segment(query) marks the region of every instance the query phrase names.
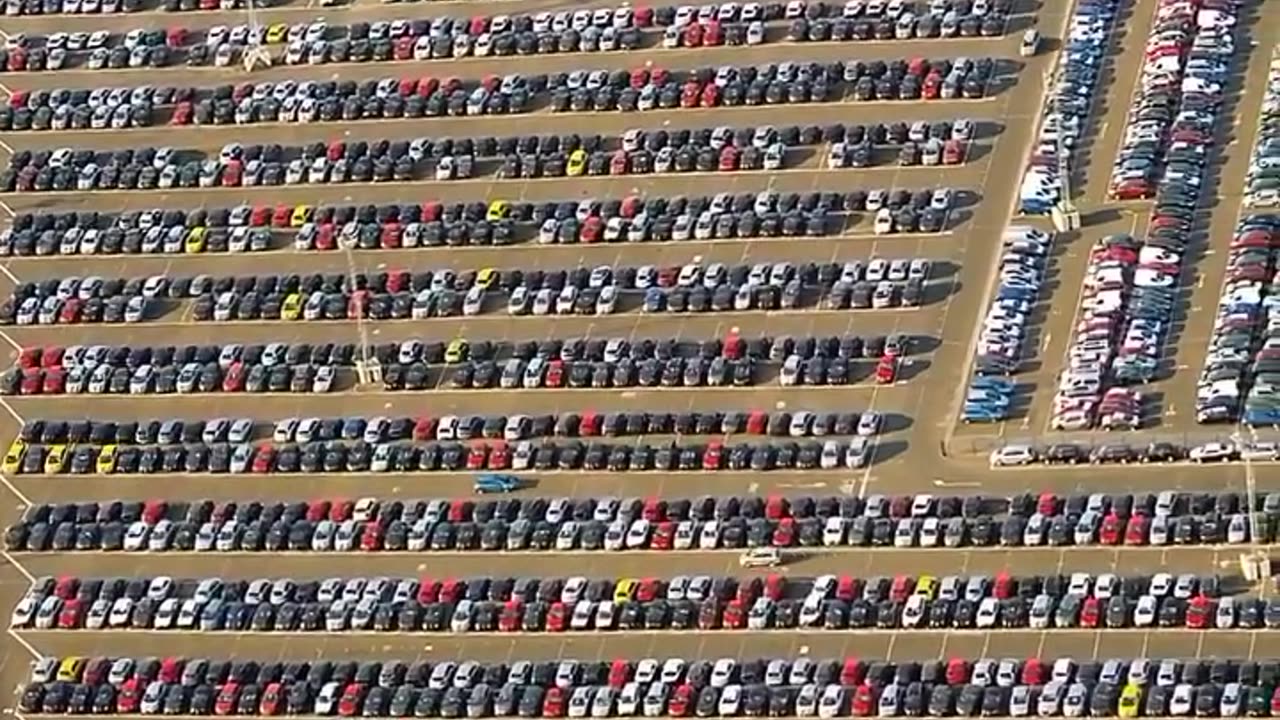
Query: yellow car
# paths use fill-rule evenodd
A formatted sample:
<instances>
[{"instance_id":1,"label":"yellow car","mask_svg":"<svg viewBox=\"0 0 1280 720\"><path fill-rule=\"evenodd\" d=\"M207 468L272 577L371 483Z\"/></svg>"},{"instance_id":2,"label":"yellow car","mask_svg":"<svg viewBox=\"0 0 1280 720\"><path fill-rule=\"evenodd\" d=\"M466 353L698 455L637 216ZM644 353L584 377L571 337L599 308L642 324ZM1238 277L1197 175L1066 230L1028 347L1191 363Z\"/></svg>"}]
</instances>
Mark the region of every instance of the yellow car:
<instances>
[{"instance_id":1,"label":"yellow car","mask_svg":"<svg viewBox=\"0 0 1280 720\"><path fill-rule=\"evenodd\" d=\"M626 578L619 581L615 588L614 602L619 604L631 601L639 584L635 579Z\"/></svg>"},{"instance_id":2,"label":"yellow car","mask_svg":"<svg viewBox=\"0 0 1280 720\"><path fill-rule=\"evenodd\" d=\"M461 363L467 359L469 348L468 342L465 339L459 338L450 342L446 349L444 357L445 362L451 364Z\"/></svg>"},{"instance_id":3,"label":"yellow car","mask_svg":"<svg viewBox=\"0 0 1280 720\"><path fill-rule=\"evenodd\" d=\"M299 205L294 208L291 218L291 227L296 228L301 227L312 219L314 210L312 205Z\"/></svg>"},{"instance_id":4,"label":"yellow car","mask_svg":"<svg viewBox=\"0 0 1280 720\"><path fill-rule=\"evenodd\" d=\"M17 474L20 470L23 459L27 451L27 445L22 439L15 439L11 444L4 458L2 467L3 473L10 475Z\"/></svg>"},{"instance_id":5,"label":"yellow car","mask_svg":"<svg viewBox=\"0 0 1280 720\"><path fill-rule=\"evenodd\" d=\"M266 34L266 43L271 44L281 44L287 41L289 26L283 23L276 23L269 27Z\"/></svg>"},{"instance_id":6,"label":"yellow car","mask_svg":"<svg viewBox=\"0 0 1280 720\"><path fill-rule=\"evenodd\" d=\"M510 205L507 201L501 200L495 200L490 203L487 213L487 221L492 222L501 221L507 217L510 211Z\"/></svg>"},{"instance_id":7,"label":"yellow car","mask_svg":"<svg viewBox=\"0 0 1280 720\"><path fill-rule=\"evenodd\" d=\"M185 252L188 254L195 254L202 253L205 248L205 243L206 229L202 226L198 226L190 229L186 237L185 244Z\"/></svg>"},{"instance_id":8,"label":"yellow car","mask_svg":"<svg viewBox=\"0 0 1280 720\"><path fill-rule=\"evenodd\" d=\"M87 661L85 657L77 656L74 656L63 659L58 668L57 675L57 680L61 682L78 683L82 677Z\"/></svg>"},{"instance_id":9,"label":"yellow car","mask_svg":"<svg viewBox=\"0 0 1280 720\"><path fill-rule=\"evenodd\" d=\"M1141 707L1142 695L1142 690L1140 686L1133 683L1128 683L1124 688L1118 702L1118 715L1122 718L1134 718L1138 716Z\"/></svg>"},{"instance_id":10,"label":"yellow car","mask_svg":"<svg viewBox=\"0 0 1280 720\"><path fill-rule=\"evenodd\" d=\"M48 453L45 459L44 470L45 474L58 474L62 472L66 458L68 454L68 447L63 444L56 444L49 447Z\"/></svg>"},{"instance_id":11,"label":"yellow car","mask_svg":"<svg viewBox=\"0 0 1280 720\"><path fill-rule=\"evenodd\" d=\"M281 307L281 318L285 320L297 320L301 315L303 307L303 301L301 293L294 292L286 296Z\"/></svg>"},{"instance_id":12,"label":"yellow car","mask_svg":"<svg viewBox=\"0 0 1280 720\"><path fill-rule=\"evenodd\" d=\"M921 575L917 581L914 594L923 596L931 600L935 596L938 585L938 581L936 577L929 575Z\"/></svg>"},{"instance_id":13,"label":"yellow car","mask_svg":"<svg viewBox=\"0 0 1280 720\"><path fill-rule=\"evenodd\" d=\"M114 472L116 459L117 444L107 444L102 447L97 459L97 472L100 474L109 474Z\"/></svg>"},{"instance_id":14,"label":"yellow car","mask_svg":"<svg viewBox=\"0 0 1280 720\"><path fill-rule=\"evenodd\" d=\"M492 268L483 268L477 273L475 285L484 289L490 289L497 281L499 276L496 270Z\"/></svg>"},{"instance_id":15,"label":"yellow car","mask_svg":"<svg viewBox=\"0 0 1280 720\"><path fill-rule=\"evenodd\" d=\"M571 153L568 159L566 170L566 175L571 177L580 176L584 174L586 164L588 156L585 150L579 148Z\"/></svg>"}]
</instances>

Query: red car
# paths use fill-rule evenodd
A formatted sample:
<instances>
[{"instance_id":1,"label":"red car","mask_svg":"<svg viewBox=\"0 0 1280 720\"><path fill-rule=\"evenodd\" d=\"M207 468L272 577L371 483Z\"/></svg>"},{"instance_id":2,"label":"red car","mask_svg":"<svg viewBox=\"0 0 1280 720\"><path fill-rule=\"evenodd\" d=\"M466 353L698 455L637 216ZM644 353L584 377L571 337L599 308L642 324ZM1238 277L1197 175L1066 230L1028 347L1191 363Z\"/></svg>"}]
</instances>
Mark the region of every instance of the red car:
<instances>
[{"instance_id":1,"label":"red car","mask_svg":"<svg viewBox=\"0 0 1280 720\"><path fill-rule=\"evenodd\" d=\"M472 503L467 500L459 499L451 502L449 507L448 520L453 523L466 522L470 521L472 515L473 507Z\"/></svg>"},{"instance_id":2,"label":"red car","mask_svg":"<svg viewBox=\"0 0 1280 720\"><path fill-rule=\"evenodd\" d=\"M187 101L183 101L176 104L172 113L170 123L172 125L187 125L191 123L193 112L193 107L191 103Z\"/></svg>"},{"instance_id":3,"label":"red car","mask_svg":"<svg viewBox=\"0 0 1280 720\"><path fill-rule=\"evenodd\" d=\"M1029 658L1024 664L1022 672L1022 680L1023 684L1032 685L1043 685L1047 680L1047 671L1045 665L1037 658Z\"/></svg>"},{"instance_id":4,"label":"red car","mask_svg":"<svg viewBox=\"0 0 1280 720\"><path fill-rule=\"evenodd\" d=\"M723 45L725 41L723 28L719 22L711 21L706 24L703 35L703 44L707 46L718 46Z\"/></svg>"},{"instance_id":5,"label":"red car","mask_svg":"<svg viewBox=\"0 0 1280 720\"><path fill-rule=\"evenodd\" d=\"M602 218L594 215L585 219L581 227L579 233L580 240L585 243L598 243L602 238L604 226L604 222Z\"/></svg>"},{"instance_id":6,"label":"red car","mask_svg":"<svg viewBox=\"0 0 1280 720\"><path fill-rule=\"evenodd\" d=\"M442 582L439 593L439 601L447 603L455 603L465 590L465 584L454 578L448 578Z\"/></svg>"},{"instance_id":7,"label":"red car","mask_svg":"<svg viewBox=\"0 0 1280 720\"><path fill-rule=\"evenodd\" d=\"M615 688L622 688L631 678L632 667L629 661L622 659L617 659L611 664L607 680L608 685Z\"/></svg>"},{"instance_id":8,"label":"red car","mask_svg":"<svg viewBox=\"0 0 1280 720\"><path fill-rule=\"evenodd\" d=\"M719 171L732 171L737 169L738 167L740 153L737 147L729 145L722 148L719 156L718 167Z\"/></svg>"},{"instance_id":9,"label":"red car","mask_svg":"<svg viewBox=\"0 0 1280 720\"><path fill-rule=\"evenodd\" d=\"M256 448L254 453L251 467L251 471L256 474L265 474L271 472L274 466L275 447L264 443Z\"/></svg>"},{"instance_id":10,"label":"red car","mask_svg":"<svg viewBox=\"0 0 1280 720\"><path fill-rule=\"evenodd\" d=\"M700 24L694 23L686 28L683 34L682 43L683 47L694 48L701 47L704 39L704 28Z\"/></svg>"},{"instance_id":11,"label":"red car","mask_svg":"<svg viewBox=\"0 0 1280 720\"><path fill-rule=\"evenodd\" d=\"M46 371L43 380L43 394L62 394L65 389L65 371L60 368L54 368Z\"/></svg>"},{"instance_id":12,"label":"red car","mask_svg":"<svg viewBox=\"0 0 1280 720\"><path fill-rule=\"evenodd\" d=\"M441 588L441 583L433 579L424 577L420 580L420 584L417 596L417 601L421 604L436 603L439 599Z\"/></svg>"},{"instance_id":13,"label":"red car","mask_svg":"<svg viewBox=\"0 0 1280 720\"><path fill-rule=\"evenodd\" d=\"M967 146L963 141L955 140L949 140L944 145L942 156L942 163L945 165L955 165L963 163L967 154Z\"/></svg>"},{"instance_id":14,"label":"red car","mask_svg":"<svg viewBox=\"0 0 1280 720\"><path fill-rule=\"evenodd\" d=\"M692 685L685 683L678 686L669 701L667 714L674 717L683 717L689 715L692 708L694 691Z\"/></svg>"},{"instance_id":15,"label":"red car","mask_svg":"<svg viewBox=\"0 0 1280 720\"><path fill-rule=\"evenodd\" d=\"M720 470L723 466L723 443L719 441L713 441L707 445L703 453L702 460L702 466L703 470Z\"/></svg>"},{"instance_id":16,"label":"red car","mask_svg":"<svg viewBox=\"0 0 1280 720\"><path fill-rule=\"evenodd\" d=\"M351 518L354 508L354 502L349 500L341 499L334 501L329 514L329 520L333 522L343 522Z\"/></svg>"},{"instance_id":17,"label":"red car","mask_svg":"<svg viewBox=\"0 0 1280 720\"><path fill-rule=\"evenodd\" d=\"M479 470L484 468L487 460L488 452L488 446L481 444L470 448L467 456L466 465L469 470Z\"/></svg>"},{"instance_id":18,"label":"red car","mask_svg":"<svg viewBox=\"0 0 1280 720\"><path fill-rule=\"evenodd\" d=\"M489 454L487 462L487 467L492 470L501 470L510 468L511 458L511 448L505 443L499 442L490 448Z\"/></svg>"},{"instance_id":19,"label":"red car","mask_svg":"<svg viewBox=\"0 0 1280 720\"><path fill-rule=\"evenodd\" d=\"M168 509L167 502L163 500L150 500L145 502L142 515L142 520L145 524L152 525L156 524L164 516ZM229 509L219 521L225 521L230 515L234 513L234 505L231 505Z\"/></svg>"},{"instance_id":20,"label":"red car","mask_svg":"<svg viewBox=\"0 0 1280 720\"><path fill-rule=\"evenodd\" d=\"M338 704L338 715L345 717L350 717L359 715L365 691L365 685L358 683L351 683L346 686Z\"/></svg>"},{"instance_id":21,"label":"red car","mask_svg":"<svg viewBox=\"0 0 1280 720\"><path fill-rule=\"evenodd\" d=\"M1136 546L1146 545L1149 539L1149 527L1150 523L1149 519L1144 516L1135 516L1129 520L1125 530L1125 545Z\"/></svg>"},{"instance_id":22,"label":"red car","mask_svg":"<svg viewBox=\"0 0 1280 720\"><path fill-rule=\"evenodd\" d=\"M318 500L308 503L305 518L308 522L319 522L325 519L329 513L330 505L329 501L325 500Z\"/></svg>"},{"instance_id":23,"label":"red car","mask_svg":"<svg viewBox=\"0 0 1280 720\"><path fill-rule=\"evenodd\" d=\"M705 108L711 108L720 105L721 91L719 86L713 83L709 83L702 91L700 101L701 106Z\"/></svg>"},{"instance_id":24,"label":"red car","mask_svg":"<svg viewBox=\"0 0 1280 720\"><path fill-rule=\"evenodd\" d=\"M283 696L281 683L275 682L268 684L265 688L261 697L258 710L260 715L268 716L272 716L281 714L281 705Z\"/></svg>"},{"instance_id":25,"label":"red car","mask_svg":"<svg viewBox=\"0 0 1280 720\"><path fill-rule=\"evenodd\" d=\"M59 312L58 322L62 324L74 324L80 321L82 302L79 298L68 298L63 304Z\"/></svg>"},{"instance_id":26,"label":"red car","mask_svg":"<svg viewBox=\"0 0 1280 720\"><path fill-rule=\"evenodd\" d=\"M795 522L793 518L788 517L780 520L777 525L772 536L772 545L776 547L789 547L795 544L796 537Z\"/></svg>"},{"instance_id":27,"label":"red car","mask_svg":"<svg viewBox=\"0 0 1280 720\"><path fill-rule=\"evenodd\" d=\"M185 663L183 659L178 657L171 656L165 658L162 662L158 676L159 681L167 683L175 683L180 681L182 671Z\"/></svg>"},{"instance_id":28,"label":"red car","mask_svg":"<svg viewBox=\"0 0 1280 720\"><path fill-rule=\"evenodd\" d=\"M1210 627L1214 613L1214 602L1204 595L1198 595L1190 600L1187 606L1185 621L1185 626L1189 629L1203 630Z\"/></svg>"},{"instance_id":29,"label":"red car","mask_svg":"<svg viewBox=\"0 0 1280 720\"><path fill-rule=\"evenodd\" d=\"M544 382L544 386L548 388L559 388L564 386L565 379L564 374L564 362L556 358L548 363Z\"/></svg>"},{"instance_id":30,"label":"red car","mask_svg":"<svg viewBox=\"0 0 1280 720\"><path fill-rule=\"evenodd\" d=\"M695 81L688 81L682 88L680 99L680 106L685 109L698 107L702 86Z\"/></svg>"},{"instance_id":31,"label":"red car","mask_svg":"<svg viewBox=\"0 0 1280 720\"><path fill-rule=\"evenodd\" d=\"M238 160L229 160L223 167L220 178L220 182L223 187L238 187L242 184L243 164Z\"/></svg>"},{"instance_id":32,"label":"red car","mask_svg":"<svg viewBox=\"0 0 1280 720\"><path fill-rule=\"evenodd\" d=\"M952 658L947 664L945 674L946 681L948 685L960 685L968 683L971 671L967 660L960 658Z\"/></svg>"},{"instance_id":33,"label":"red car","mask_svg":"<svg viewBox=\"0 0 1280 720\"><path fill-rule=\"evenodd\" d=\"M434 440L436 431L436 420L428 416L416 418L413 430L413 440L419 442Z\"/></svg>"},{"instance_id":34,"label":"red car","mask_svg":"<svg viewBox=\"0 0 1280 720\"><path fill-rule=\"evenodd\" d=\"M567 628L570 612L568 606L562 602L556 602L551 604L547 616L545 626L546 631L551 632L562 632Z\"/></svg>"},{"instance_id":35,"label":"red car","mask_svg":"<svg viewBox=\"0 0 1280 720\"><path fill-rule=\"evenodd\" d=\"M1118 200L1131 200L1148 199L1153 195L1151 185L1146 180L1138 179L1133 179L1121 182L1112 189L1112 196Z\"/></svg>"},{"instance_id":36,"label":"red car","mask_svg":"<svg viewBox=\"0 0 1280 720\"><path fill-rule=\"evenodd\" d=\"M739 601L735 599L729 602L724 609L721 620L723 627L733 629L741 629L746 627L747 619L747 614L743 606Z\"/></svg>"},{"instance_id":37,"label":"red car","mask_svg":"<svg viewBox=\"0 0 1280 720\"><path fill-rule=\"evenodd\" d=\"M401 61L413 59L413 51L415 42L415 38L408 36L404 36L397 39L393 47L393 51L394 59ZM400 87L401 95L407 95L404 90L405 88L403 80ZM410 88L411 92L413 88L411 84Z\"/></svg>"},{"instance_id":38,"label":"red car","mask_svg":"<svg viewBox=\"0 0 1280 720\"><path fill-rule=\"evenodd\" d=\"M767 498L765 508L765 517L770 520L778 520L789 515L789 504L786 498L778 495L772 495Z\"/></svg>"},{"instance_id":39,"label":"red car","mask_svg":"<svg viewBox=\"0 0 1280 720\"><path fill-rule=\"evenodd\" d=\"M1101 544L1113 546L1121 543L1122 537L1125 527L1125 520L1113 512L1105 517L1100 527L1099 538Z\"/></svg>"},{"instance_id":40,"label":"red car","mask_svg":"<svg viewBox=\"0 0 1280 720\"><path fill-rule=\"evenodd\" d=\"M75 629L79 627L82 621L83 609L82 603L76 597L65 601L58 618L58 627L61 629Z\"/></svg>"},{"instance_id":41,"label":"red car","mask_svg":"<svg viewBox=\"0 0 1280 720\"><path fill-rule=\"evenodd\" d=\"M654 601L662 590L662 586L661 581L655 578L643 578L636 589L635 597L636 601L644 603Z\"/></svg>"},{"instance_id":42,"label":"red car","mask_svg":"<svg viewBox=\"0 0 1280 720\"><path fill-rule=\"evenodd\" d=\"M395 249L401 247L402 241L402 227L397 223L388 223L382 227L380 235L380 246L384 249Z\"/></svg>"},{"instance_id":43,"label":"red car","mask_svg":"<svg viewBox=\"0 0 1280 720\"><path fill-rule=\"evenodd\" d=\"M846 658L843 663L840 678L840 684L847 686L856 686L862 684L866 674L866 665L860 660L856 658Z\"/></svg>"},{"instance_id":44,"label":"red car","mask_svg":"<svg viewBox=\"0 0 1280 720\"><path fill-rule=\"evenodd\" d=\"M134 714L138 711L143 689L141 678L131 677L122 684L116 697L116 711L122 714Z\"/></svg>"},{"instance_id":45,"label":"red car","mask_svg":"<svg viewBox=\"0 0 1280 720\"><path fill-rule=\"evenodd\" d=\"M238 697L239 697L239 685L234 682L228 682L221 687L215 700L214 709L214 714L221 716L232 715L236 713Z\"/></svg>"},{"instance_id":46,"label":"red car","mask_svg":"<svg viewBox=\"0 0 1280 720\"><path fill-rule=\"evenodd\" d=\"M521 630L521 623L523 615L523 604L520 600L512 599L505 603L500 613L498 624L499 630L503 632L516 632Z\"/></svg>"},{"instance_id":47,"label":"red car","mask_svg":"<svg viewBox=\"0 0 1280 720\"><path fill-rule=\"evenodd\" d=\"M1101 617L1101 603L1095 596L1089 596L1084 599L1081 610L1079 623L1082 628L1098 628Z\"/></svg>"},{"instance_id":48,"label":"red car","mask_svg":"<svg viewBox=\"0 0 1280 720\"><path fill-rule=\"evenodd\" d=\"M31 369L39 367L42 361L42 350L38 347L26 347L21 351L17 362L19 367L23 369Z\"/></svg>"},{"instance_id":49,"label":"red car","mask_svg":"<svg viewBox=\"0 0 1280 720\"><path fill-rule=\"evenodd\" d=\"M25 395L34 395L41 394L43 387L43 372L38 369L27 369L22 372L22 377L19 389L20 394Z\"/></svg>"},{"instance_id":50,"label":"red car","mask_svg":"<svg viewBox=\"0 0 1280 720\"><path fill-rule=\"evenodd\" d=\"M898 358L888 355L884 355L878 362L875 374L875 380L877 384L893 384L897 379L899 364Z\"/></svg>"},{"instance_id":51,"label":"red car","mask_svg":"<svg viewBox=\"0 0 1280 720\"><path fill-rule=\"evenodd\" d=\"M1038 499L1036 512L1042 515L1051 516L1057 514L1058 500L1055 494L1051 493L1042 493Z\"/></svg>"},{"instance_id":52,"label":"red car","mask_svg":"<svg viewBox=\"0 0 1280 720\"><path fill-rule=\"evenodd\" d=\"M368 552L377 551L382 547L383 529L380 523L374 522L370 522L364 526L360 541L360 550Z\"/></svg>"},{"instance_id":53,"label":"red car","mask_svg":"<svg viewBox=\"0 0 1280 720\"><path fill-rule=\"evenodd\" d=\"M249 225L253 227L263 227L270 223L272 211L270 207L263 205L258 205L252 209L249 220Z\"/></svg>"},{"instance_id":54,"label":"red car","mask_svg":"<svg viewBox=\"0 0 1280 720\"><path fill-rule=\"evenodd\" d=\"M851 701L850 711L854 716L861 717L868 717L876 710L876 694L874 689L870 684L862 683L856 688Z\"/></svg>"},{"instance_id":55,"label":"red car","mask_svg":"<svg viewBox=\"0 0 1280 720\"><path fill-rule=\"evenodd\" d=\"M43 350L35 349L24 350L24 355L28 352L32 352L32 361L38 360L38 364L44 368L55 368L61 366L65 350L59 346L47 346ZM25 368L29 365L23 365Z\"/></svg>"},{"instance_id":56,"label":"red car","mask_svg":"<svg viewBox=\"0 0 1280 720\"><path fill-rule=\"evenodd\" d=\"M656 524L649 545L650 549L657 550L670 550L673 546L675 531L676 527L674 522L668 521L664 521Z\"/></svg>"},{"instance_id":57,"label":"red car","mask_svg":"<svg viewBox=\"0 0 1280 720\"><path fill-rule=\"evenodd\" d=\"M543 699L542 712L543 717L563 717L565 712L565 692L559 686L553 686L547 690L546 694Z\"/></svg>"},{"instance_id":58,"label":"red car","mask_svg":"<svg viewBox=\"0 0 1280 720\"><path fill-rule=\"evenodd\" d=\"M223 378L222 386L223 392L239 392L243 390L247 373L242 362L236 361L229 366Z\"/></svg>"},{"instance_id":59,"label":"red car","mask_svg":"<svg viewBox=\"0 0 1280 720\"><path fill-rule=\"evenodd\" d=\"M628 174L630 165L628 153L624 150L617 150L610 159L609 174L615 176ZM588 220L601 220L597 217L593 217Z\"/></svg>"}]
</instances>

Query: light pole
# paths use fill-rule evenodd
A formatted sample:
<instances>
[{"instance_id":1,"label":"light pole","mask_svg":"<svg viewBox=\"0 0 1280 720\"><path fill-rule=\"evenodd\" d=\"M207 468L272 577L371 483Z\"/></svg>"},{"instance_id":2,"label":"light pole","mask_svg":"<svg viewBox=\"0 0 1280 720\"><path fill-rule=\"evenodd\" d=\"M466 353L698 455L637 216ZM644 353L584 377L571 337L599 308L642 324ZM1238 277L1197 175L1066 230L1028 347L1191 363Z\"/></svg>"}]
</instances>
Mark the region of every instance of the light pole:
<instances>
[{"instance_id":1,"label":"light pole","mask_svg":"<svg viewBox=\"0 0 1280 720\"><path fill-rule=\"evenodd\" d=\"M1241 553L1240 562L1242 572L1246 579L1257 583L1259 597L1266 597L1271 577L1271 561L1268 553L1259 541L1260 535L1258 523L1260 510L1257 503L1256 478L1252 464L1251 454L1244 451L1245 444L1239 429L1231 436L1241 454L1245 470L1245 483L1248 518L1249 545L1247 552ZM1251 439L1255 445L1258 441L1256 429L1249 428Z\"/></svg>"},{"instance_id":2,"label":"light pole","mask_svg":"<svg viewBox=\"0 0 1280 720\"><path fill-rule=\"evenodd\" d=\"M380 364L376 359L369 356L369 342L365 318L365 304L362 300L357 309L356 316L357 333L359 344L359 355L355 362L358 383L358 387L366 387L372 384L380 383L382 379ZM349 292L353 294L357 291L355 264L350 244L342 243L347 266Z\"/></svg>"},{"instance_id":3,"label":"light pole","mask_svg":"<svg viewBox=\"0 0 1280 720\"><path fill-rule=\"evenodd\" d=\"M243 58L244 70L250 73L259 66L268 67L272 66L272 58L270 52L263 46L262 42L264 35L257 16L255 0L246 0L246 13L249 31L248 36L248 43Z\"/></svg>"}]
</instances>

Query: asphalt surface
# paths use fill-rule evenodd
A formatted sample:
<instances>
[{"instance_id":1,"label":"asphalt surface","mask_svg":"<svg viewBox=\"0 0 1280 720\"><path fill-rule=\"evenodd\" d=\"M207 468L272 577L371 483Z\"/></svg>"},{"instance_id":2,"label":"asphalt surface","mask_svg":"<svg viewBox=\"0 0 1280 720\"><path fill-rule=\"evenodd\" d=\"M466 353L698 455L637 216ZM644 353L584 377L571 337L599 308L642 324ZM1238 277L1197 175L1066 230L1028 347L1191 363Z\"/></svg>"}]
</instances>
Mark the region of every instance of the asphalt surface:
<instances>
[{"instance_id":1,"label":"asphalt surface","mask_svg":"<svg viewBox=\"0 0 1280 720\"><path fill-rule=\"evenodd\" d=\"M286 416L654 410L877 410L895 417L866 472L538 473L532 495L839 494L1072 492L1242 489L1244 469L1196 466L987 469L986 454L995 444L1043 432L1053 377L1067 348L1089 245L1102 234L1140 228L1146 207L1102 201L1155 0L1127 4L1099 95L1100 108L1078 188L1087 228L1063 244L1039 337L1030 413L998 427L956 429L954 419L975 331L1040 109L1040 99L1056 52L1020 60L1017 33L1001 39L813 44L409 63L277 67L249 77L230 69L6 74L0 89L152 84L209 85L262 79L455 75L637 67L649 63L675 69L723 64L914 57L993 56L1014 68L991 99L964 102L872 103L637 113L511 116L308 125L139 129L115 132L10 133L0 148L166 146L214 149L228 141L296 143L319 140L576 131L616 135L627 129L974 118L985 135L965 166L940 168L819 169L822 148L808 149L797 165L781 172L512 181L499 179L279 188L6 195L0 208L11 211L215 207L242 203L358 203L403 201L550 200L658 195L952 186L970 196L943 234L876 237L857 216L839 237L661 244L354 251L351 256L278 250L256 255L9 259L0 270L12 282L70 275L231 274L438 268L553 268L706 262L824 261L921 256L951 268L935 280L936 297L918 309L854 312L799 311L644 316L512 318L497 313L479 317L366 323L373 343L413 338L720 337L729 332L770 336L910 333L926 337L900 382L889 387L859 382L840 388L780 388L585 390L385 392L351 387L329 395L8 398L0 438L13 437L18 419L248 416L267 423ZM820 633L650 634L478 637L376 635L298 636L25 632L0 646L0 681L16 688L31 654L145 655L163 652L190 656L521 659L668 656L844 656L920 659L953 656L1248 656L1268 653L1255 632L952 632L944 633ZM11 605L26 586L24 574L288 576L566 574L566 558L578 573L609 576L739 572L732 552L573 554L571 558L528 554L172 555L46 554L5 557L0 569L0 606ZM369 496L410 498L466 494L469 474L430 475L13 477L0 519L12 521L26 503L118 498L292 499ZM1118 572L1235 572L1237 549L817 550L782 570L796 574ZM238 343L281 341L359 342L353 323L256 322L195 325L179 311L137 326L11 327L0 336L0 352L26 345ZM1181 368L1166 386L1161 434L1190 431L1188 415L1206 325L1221 280L1223 255L1208 253L1193 266L1187 322L1174 357ZM364 0L349 6L315 9L298 2L262 13L262 22L347 21L583 7L576 3L524 0L384 5ZM121 17L6 18L4 33L233 24L245 21L239 12L144 14ZM1235 219L1238 182L1255 128L1242 121L1227 148L1223 198L1212 210L1209 237L1220 238ZM1251 29L1256 42L1238 111L1247 120L1258 106L1267 54L1280 21L1267 17ZM1049 38L1059 37L1067 8L1048 3L1035 11L1035 24ZM1280 473L1258 467L1259 489L1280 489Z\"/></svg>"}]
</instances>

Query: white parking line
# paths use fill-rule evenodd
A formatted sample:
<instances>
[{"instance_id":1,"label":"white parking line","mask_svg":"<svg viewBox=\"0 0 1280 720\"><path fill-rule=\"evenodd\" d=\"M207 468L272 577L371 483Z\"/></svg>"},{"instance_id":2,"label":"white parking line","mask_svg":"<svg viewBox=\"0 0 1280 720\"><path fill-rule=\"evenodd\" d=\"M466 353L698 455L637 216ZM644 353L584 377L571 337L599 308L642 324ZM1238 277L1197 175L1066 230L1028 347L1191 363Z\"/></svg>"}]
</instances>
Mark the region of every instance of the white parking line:
<instances>
[{"instance_id":1,"label":"white parking line","mask_svg":"<svg viewBox=\"0 0 1280 720\"><path fill-rule=\"evenodd\" d=\"M26 506L29 507L33 505L32 501L8 479L8 477L4 475L0 475L0 483L4 486L21 502Z\"/></svg>"},{"instance_id":2,"label":"white parking line","mask_svg":"<svg viewBox=\"0 0 1280 720\"><path fill-rule=\"evenodd\" d=\"M44 657L44 654L36 650L28 641L15 631L13 629L9 629L7 634L26 650L34 660L38 660Z\"/></svg>"}]
</instances>

